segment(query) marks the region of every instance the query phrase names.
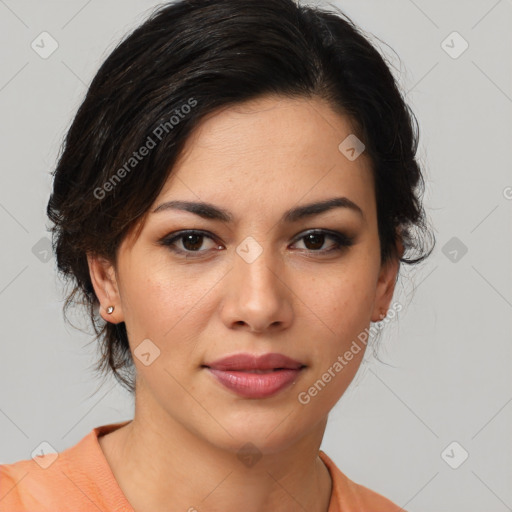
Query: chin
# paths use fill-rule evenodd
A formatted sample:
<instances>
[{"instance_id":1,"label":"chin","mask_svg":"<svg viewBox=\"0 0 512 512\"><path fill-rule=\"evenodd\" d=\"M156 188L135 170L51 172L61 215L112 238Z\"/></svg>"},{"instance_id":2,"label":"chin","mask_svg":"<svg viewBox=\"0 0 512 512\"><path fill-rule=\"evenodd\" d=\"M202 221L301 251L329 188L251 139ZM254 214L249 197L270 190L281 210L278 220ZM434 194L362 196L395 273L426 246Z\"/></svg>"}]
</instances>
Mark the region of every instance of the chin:
<instances>
[{"instance_id":1,"label":"chin","mask_svg":"<svg viewBox=\"0 0 512 512\"><path fill-rule=\"evenodd\" d=\"M237 454L244 447L249 450L252 445L263 455L279 453L295 443L313 427L298 421L297 416L300 411L290 414L290 406L266 411L260 408L249 413L238 410L231 416L216 417L225 430L220 427L215 431L215 435L206 438L218 447ZM298 417L304 419L303 411Z\"/></svg>"}]
</instances>

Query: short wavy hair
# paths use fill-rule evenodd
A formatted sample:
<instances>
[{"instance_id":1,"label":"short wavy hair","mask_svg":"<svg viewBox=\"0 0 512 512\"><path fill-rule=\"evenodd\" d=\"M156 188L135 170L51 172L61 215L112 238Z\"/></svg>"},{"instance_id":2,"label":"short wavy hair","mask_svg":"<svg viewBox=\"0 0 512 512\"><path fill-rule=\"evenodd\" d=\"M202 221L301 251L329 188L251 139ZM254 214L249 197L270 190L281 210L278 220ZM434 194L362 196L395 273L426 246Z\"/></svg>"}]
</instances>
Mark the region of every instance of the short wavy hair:
<instances>
[{"instance_id":1,"label":"short wavy hair","mask_svg":"<svg viewBox=\"0 0 512 512\"><path fill-rule=\"evenodd\" d=\"M428 250L426 240L435 236L428 230L421 198L425 184L416 157L419 124L402 95L383 57L348 17L339 10L302 6L291 0L182 0L163 5L119 44L100 67L66 135L53 176L53 189L47 207L47 215L54 225L50 229L59 272L72 287L66 298L64 312L73 304L86 308L100 346L101 355L95 368L103 376L113 374L119 383L131 392L135 392L135 372L125 325L105 322L99 315L99 304L92 285L87 260L87 252L99 255L115 263L117 250L125 236L144 218L172 172L173 166L191 132L205 116L217 110L266 95L294 98L320 98L326 100L334 111L349 117L355 133L364 144L366 153L370 158L375 186L379 236L382 262L397 256L402 263L415 264L425 259L433 249ZM135 172L122 172L135 151L148 141L148 136L165 128L165 135L144 159L137 160ZM406 250L400 258L397 251L398 240ZM115 173L124 178L112 183Z\"/></svg>"}]
</instances>

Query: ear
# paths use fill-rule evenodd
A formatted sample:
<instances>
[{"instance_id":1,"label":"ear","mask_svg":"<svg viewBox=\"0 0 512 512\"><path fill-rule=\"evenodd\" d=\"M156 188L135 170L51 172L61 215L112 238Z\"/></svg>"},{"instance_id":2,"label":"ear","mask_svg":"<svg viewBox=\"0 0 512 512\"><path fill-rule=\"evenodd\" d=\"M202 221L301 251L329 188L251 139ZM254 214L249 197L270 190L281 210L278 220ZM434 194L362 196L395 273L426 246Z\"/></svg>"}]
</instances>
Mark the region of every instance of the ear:
<instances>
[{"instance_id":1,"label":"ear","mask_svg":"<svg viewBox=\"0 0 512 512\"><path fill-rule=\"evenodd\" d=\"M124 321L124 319L115 269L112 263L104 258L88 253L87 257L91 281L96 295L100 303L100 314L105 321L116 324ZM111 314L107 313L107 308L114 305L114 310Z\"/></svg>"},{"instance_id":2,"label":"ear","mask_svg":"<svg viewBox=\"0 0 512 512\"><path fill-rule=\"evenodd\" d=\"M397 248L398 256L391 258L384 264L381 267L378 279L375 298L374 307L371 318L371 322L380 322L387 314L393 295L400 265L400 259L403 255L404 249L402 242L400 240L397 244Z\"/></svg>"}]
</instances>

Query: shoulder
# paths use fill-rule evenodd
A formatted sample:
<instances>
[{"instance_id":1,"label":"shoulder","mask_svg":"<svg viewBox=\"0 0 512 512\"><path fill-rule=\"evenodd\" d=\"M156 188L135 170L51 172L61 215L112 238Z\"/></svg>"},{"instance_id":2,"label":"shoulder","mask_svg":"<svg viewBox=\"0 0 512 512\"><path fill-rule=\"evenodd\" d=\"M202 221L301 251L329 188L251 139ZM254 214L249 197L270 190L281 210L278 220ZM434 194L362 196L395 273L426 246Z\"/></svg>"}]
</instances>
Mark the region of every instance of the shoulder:
<instances>
[{"instance_id":1,"label":"shoulder","mask_svg":"<svg viewBox=\"0 0 512 512\"><path fill-rule=\"evenodd\" d=\"M121 510L118 504L126 505L106 462L102 455L97 438L99 434L113 430L124 423L106 425L95 428L74 445L58 453L45 453L9 464L0 465L0 512L36 512L72 510L78 512L94 509L107 510Z\"/></svg>"},{"instance_id":2,"label":"shoulder","mask_svg":"<svg viewBox=\"0 0 512 512\"><path fill-rule=\"evenodd\" d=\"M17 485L18 482L14 475L23 472L22 467L24 461L21 461L14 464L8 464L0 465L0 511L11 511L16 512L19 510L23 510L24 505L21 501L21 497Z\"/></svg>"},{"instance_id":3,"label":"shoulder","mask_svg":"<svg viewBox=\"0 0 512 512\"><path fill-rule=\"evenodd\" d=\"M58 454L47 454L43 456L39 456L32 459L21 460L14 463L0 465L0 512L22 512L31 510L44 511L54 505L50 495L57 489L65 489L63 478L65 474L63 461L58 461Z\"/></svg>"},{"instance_id":4,"label":"shoulder","mask_svg":"<svg viewBox=\"0 0 512 512\"><path fill-rule=\"evenodd\" d=\"M320 451L320 457L327 467L331 475L333 483L331 501L333 507L338 507L331 510L334 512L340 511L355 512L407 512L402 508L380 494L368 488L349 479L323 451Z\"/></svg>"}]
</instances>

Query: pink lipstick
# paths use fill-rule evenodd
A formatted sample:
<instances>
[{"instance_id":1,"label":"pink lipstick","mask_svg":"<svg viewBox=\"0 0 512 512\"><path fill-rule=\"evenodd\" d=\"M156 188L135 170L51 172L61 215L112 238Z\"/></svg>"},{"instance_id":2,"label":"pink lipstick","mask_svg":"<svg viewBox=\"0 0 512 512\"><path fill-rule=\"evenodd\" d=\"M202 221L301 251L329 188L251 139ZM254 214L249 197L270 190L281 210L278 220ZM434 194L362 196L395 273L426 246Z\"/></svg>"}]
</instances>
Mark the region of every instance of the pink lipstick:
<instances>
[{"instance_id":1,"label":"pink lipstick","mask_svg":"<svg viewBox=\"0 0 512 512\"><path fill-rule=\"evenodd\" d=\"M269 353L261 356L255 356L248 354L235 354L204 365L217 380L227 388L246 398L264 398L272 396L283 390L296 380L305 365L284 355L276 353Z\"/></svg>"}]
</instances>

